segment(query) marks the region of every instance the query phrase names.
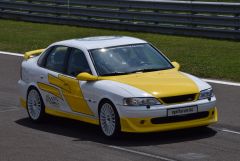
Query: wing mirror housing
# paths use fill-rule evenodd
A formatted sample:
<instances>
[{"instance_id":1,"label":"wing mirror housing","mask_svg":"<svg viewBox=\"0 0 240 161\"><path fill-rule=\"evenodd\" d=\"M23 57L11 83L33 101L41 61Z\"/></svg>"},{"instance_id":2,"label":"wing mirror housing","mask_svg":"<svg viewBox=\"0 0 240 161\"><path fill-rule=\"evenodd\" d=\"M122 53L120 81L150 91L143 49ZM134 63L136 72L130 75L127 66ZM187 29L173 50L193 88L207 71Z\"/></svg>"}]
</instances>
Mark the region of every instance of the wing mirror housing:
<instances>
[{"instance_id":1,"label":"wing mirror housing","mask_svg":"<svg viewBox=\"0 0 240 161\"><path fill-rule=\"evenodd\" d=\"M98 77L85 72L79 74L75 77L79 80L82 81L94 81L98 80Z\"/></svg>"},{"instance_id":2,"label":"wing mirror housing","mask_svg":"<svg viewBox=\"0 0 240 161\"><path fill-rule=\"evenodd\" d=\"M180 69L180 64L177 62L171 62L175 69L179 71Z\"/></svg>"}]
</instances>

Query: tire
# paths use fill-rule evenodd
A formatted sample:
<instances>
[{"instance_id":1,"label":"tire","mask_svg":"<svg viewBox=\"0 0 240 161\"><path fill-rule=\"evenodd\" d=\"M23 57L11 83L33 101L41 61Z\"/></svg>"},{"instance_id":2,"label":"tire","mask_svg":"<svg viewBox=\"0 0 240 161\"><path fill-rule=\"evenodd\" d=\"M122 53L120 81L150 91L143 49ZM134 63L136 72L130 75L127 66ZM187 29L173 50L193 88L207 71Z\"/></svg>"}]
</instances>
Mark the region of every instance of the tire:
<instances>
[{"instance_id":1,"label":"tire","mask_svg":"<svg viewBox=\"0 0 240 161\"><path fill-rule=\"evenodd\" d=\"M31 120L35 122L39 122L43 121L43 120L45 116L45 106L43 102L42 98L39 92L36 88L30 88L28 92L27 99L27 109L28 115Z\"/></svg>"},{"instance_id":2,"label":"tire","mask_svg":"<svg viewBox=\"0 0 240 161\"><path fill-rule=\"evenodd\" d=\"M100 102L99 111L99 121L101 130L104 135L109 138L113 138L119 136L120 132L120 119L117 111L115 107L112 102L106 100L101 103Z\"/></svg>"}]
</instances>

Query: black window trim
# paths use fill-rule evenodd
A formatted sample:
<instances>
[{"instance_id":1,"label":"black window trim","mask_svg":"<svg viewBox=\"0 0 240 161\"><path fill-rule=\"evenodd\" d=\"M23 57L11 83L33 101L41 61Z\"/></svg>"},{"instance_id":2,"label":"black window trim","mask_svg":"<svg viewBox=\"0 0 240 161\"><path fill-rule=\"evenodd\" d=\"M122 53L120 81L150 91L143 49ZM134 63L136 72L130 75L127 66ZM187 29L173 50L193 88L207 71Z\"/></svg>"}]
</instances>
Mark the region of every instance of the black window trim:
<instances>
[{"instance_id":1,"label":"black window trim","mask_svg":"<svg viewBox=\"0 0 240 161\"><path fill-rule=\"evenodd\" d=\"M51 46L51 47L47 49L42 53L38 59L37 64L38 66L43 67L45 66L46 62L47 61L44 61L55 47L56 46Z\"/></svg>"}]
</instances>

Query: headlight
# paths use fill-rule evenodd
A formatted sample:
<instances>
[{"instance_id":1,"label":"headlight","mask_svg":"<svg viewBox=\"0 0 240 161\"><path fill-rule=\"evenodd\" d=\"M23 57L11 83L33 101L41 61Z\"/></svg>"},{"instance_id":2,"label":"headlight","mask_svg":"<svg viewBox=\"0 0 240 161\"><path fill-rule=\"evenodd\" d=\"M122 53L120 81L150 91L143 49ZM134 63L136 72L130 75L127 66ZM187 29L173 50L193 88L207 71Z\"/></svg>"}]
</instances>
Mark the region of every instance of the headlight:
<instances>
[{"instance_id":1,"label":"headlight","mask_svg":"<svg viewBox=\"0 0 240 161\"><path fill-rule=\"evenodd\" d=\"M128 106L147 106L156 105L160 105L161 103L155 98L145 98L137 97L134 97L130 98L124 98L123 101L123 105Z\"/></svg>"},{"instance_id":2,"label":"headlight","mask_svg":"<svg viewBox=\"0 0 240 161\"><path fill-rule=\"evenodd\" d=\"M199 100L205 99L209 99L214 96L212 88L211 88L209 89L208 89L201 91L199 96Z\"/></svg>"}]
</instances>

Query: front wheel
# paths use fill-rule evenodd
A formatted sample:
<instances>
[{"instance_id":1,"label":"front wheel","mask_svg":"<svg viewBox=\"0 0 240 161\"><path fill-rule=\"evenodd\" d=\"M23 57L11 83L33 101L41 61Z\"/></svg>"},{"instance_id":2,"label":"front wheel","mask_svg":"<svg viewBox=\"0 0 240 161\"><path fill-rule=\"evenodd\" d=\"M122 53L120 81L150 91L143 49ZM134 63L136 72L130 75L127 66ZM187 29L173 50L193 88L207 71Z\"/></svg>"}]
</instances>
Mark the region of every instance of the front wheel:
<instances>
[{"instance_id":1,"label":"front wheel","mask_svg":"<svg viewBox=\"0 0 240 161\"><path fill-rule=\"evenodd\" d=\"M37 89L33 88L31 88L28 93L27 98L27 111L30 119L35 122L39 122L43 120L45 113L45 107L42 99L40 94Z\"/></svg>"},{"instance_id":2,"label":"front wheel","mask_svg":"<svg viewBox=\"0 0 240 161\"><path fill-rule=\"evenodd\" d=\"M104 101L104 102L100 104L99 115L99 117L101 129L104 135L108 137L114 137L118 135L120 131L120 121L119 116L115 107L110 101Z\"/></svg>"}]
</instances>

